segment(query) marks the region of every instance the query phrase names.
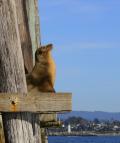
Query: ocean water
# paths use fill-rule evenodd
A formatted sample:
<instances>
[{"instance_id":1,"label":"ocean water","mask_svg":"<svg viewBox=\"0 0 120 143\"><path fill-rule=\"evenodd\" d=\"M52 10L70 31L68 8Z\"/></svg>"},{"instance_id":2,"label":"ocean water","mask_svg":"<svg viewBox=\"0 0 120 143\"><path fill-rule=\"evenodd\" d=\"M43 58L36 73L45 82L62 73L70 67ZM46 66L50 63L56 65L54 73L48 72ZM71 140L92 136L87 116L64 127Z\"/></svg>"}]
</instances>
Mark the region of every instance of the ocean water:
<instances>
[{"instance_id":1,"label":"ocean water","mask_svg":"<svg viewBox=\"0 0 120 143\"><path fill-rule=\"evenodd\" d=\"M95 136L87 136L89 137L86 136L82 137L78 136L64 137L60 136L52 136L48 137L48 139L49 143L120 143L120 136L97 136L99 137Z\"/></svg>"}]
</instances>

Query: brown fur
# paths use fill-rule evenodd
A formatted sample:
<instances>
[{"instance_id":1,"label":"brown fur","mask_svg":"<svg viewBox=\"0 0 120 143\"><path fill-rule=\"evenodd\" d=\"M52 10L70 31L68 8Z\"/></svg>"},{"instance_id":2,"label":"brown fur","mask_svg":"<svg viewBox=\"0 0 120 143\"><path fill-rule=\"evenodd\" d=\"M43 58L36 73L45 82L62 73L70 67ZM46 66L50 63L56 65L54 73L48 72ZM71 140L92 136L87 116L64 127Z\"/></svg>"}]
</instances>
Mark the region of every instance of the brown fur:
<instances>
[{"instance_id":1,"label":"brown fur","mask_svg":"<svg viewBox=\"0 0 120 143\"><path fill-rule=\"evenodd\" d=\"M37 90L41 92L55 92L54 87L55 77L56 69L54 61L51 55L51 51L53 46L51 45L53 44L49 44L45 46L42 46L36 50L35 57L35 65L31 73L31 74L26 77L27 81L28 91L31 92L35 90Z\"/></svg>"}]
</instances>

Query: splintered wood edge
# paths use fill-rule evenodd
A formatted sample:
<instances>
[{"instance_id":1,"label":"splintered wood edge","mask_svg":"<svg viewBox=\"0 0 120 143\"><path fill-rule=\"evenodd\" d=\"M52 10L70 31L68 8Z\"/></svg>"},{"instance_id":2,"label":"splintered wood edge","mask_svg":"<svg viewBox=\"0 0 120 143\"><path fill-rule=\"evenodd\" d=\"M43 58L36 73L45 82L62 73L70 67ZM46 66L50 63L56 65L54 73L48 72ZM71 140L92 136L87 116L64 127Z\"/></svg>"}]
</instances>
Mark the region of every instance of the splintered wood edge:
<instances>
[{"instance_id":1,"label":"splintered wood edge","mask_svg":"<svg viewBox=\"0 0 120 143\"><path fill-rule=\"evenodd\" d=\"M72 93L44 93L38 92L36 93L21 94L17 93L0 93L0 112L32 112L44 114L51 113L61 113L68 112L72 110Z\"/></svg>"}]
</instances>

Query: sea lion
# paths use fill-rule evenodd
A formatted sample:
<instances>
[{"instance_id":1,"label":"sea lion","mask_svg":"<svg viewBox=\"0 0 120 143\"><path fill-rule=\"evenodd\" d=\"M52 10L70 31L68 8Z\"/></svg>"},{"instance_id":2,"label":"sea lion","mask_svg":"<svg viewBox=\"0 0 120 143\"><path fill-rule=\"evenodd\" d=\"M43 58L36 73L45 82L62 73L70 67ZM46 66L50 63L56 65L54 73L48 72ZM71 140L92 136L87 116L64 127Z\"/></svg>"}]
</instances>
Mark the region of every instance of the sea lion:
<instances>
[{"instance_id":1,"label":"sea lion","mask_svg":"<svg viewBox=\"0 0 120 143\"><path fill-rule=\"evenodd\" d=\"M32 72L28 75L26 77L27 82L28 92L34 92L34 90L36 90L42 92L55 92L54 87L56 72L56 66L51 54L51 49L52 51L53 45L51 44L47 44L49 45L41 46L36 50L35 55L35 66L33 68Z\"/></svg>"}]
</instances>

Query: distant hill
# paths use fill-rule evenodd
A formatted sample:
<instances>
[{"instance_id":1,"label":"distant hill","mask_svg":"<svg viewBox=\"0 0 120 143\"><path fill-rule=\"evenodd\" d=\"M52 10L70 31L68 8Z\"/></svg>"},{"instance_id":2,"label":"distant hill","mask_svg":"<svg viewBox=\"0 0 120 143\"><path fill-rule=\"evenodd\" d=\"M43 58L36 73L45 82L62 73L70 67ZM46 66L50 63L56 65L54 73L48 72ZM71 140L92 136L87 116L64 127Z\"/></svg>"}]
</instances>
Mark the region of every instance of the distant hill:
<instances>
[{"instance_id":1,"label":"distant hill","mask_svg":"<svg viewBox=\"0 0 120 143\"><path fill-rule=\"evenodd\" d=\"M66 125L70 124L71 125L75 125L79 124L84 125L88 124L88 121L87 120L80 117L71 117L67 119L66 119L64 123Z\"/></svg>"},{"instance_id":2,"label":"distant hill","mask_svg":"<svg viewBox=\"0 0 120 143\"><path fill-rule=\"evenodd\" d=\"M67 118L75 116L76 117L81 117L88 120L95 120L93 119L98 118L100 120L119 120L120 122L120 112L108 112L96 111L92 112L88 111L72 111L72 112L64 114L60 114L58 117L61 119L66 120Z\"/></svg>"}]
</instances>

